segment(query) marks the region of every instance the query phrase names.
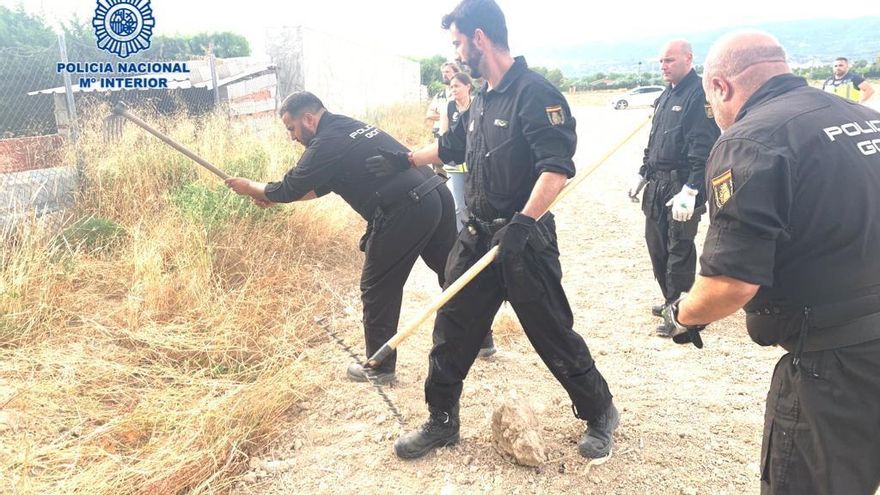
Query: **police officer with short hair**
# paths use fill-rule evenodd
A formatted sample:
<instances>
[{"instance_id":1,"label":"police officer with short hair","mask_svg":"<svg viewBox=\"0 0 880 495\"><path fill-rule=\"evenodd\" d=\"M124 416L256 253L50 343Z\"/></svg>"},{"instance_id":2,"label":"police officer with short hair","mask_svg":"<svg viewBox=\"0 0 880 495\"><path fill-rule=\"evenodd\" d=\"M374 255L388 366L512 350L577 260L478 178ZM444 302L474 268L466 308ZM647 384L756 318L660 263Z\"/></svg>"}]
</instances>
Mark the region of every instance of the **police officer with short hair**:
<instances>
[{"instance_id":1,"label":"police officer with short hair","mask_svg":"<svg viewBox=\"0 0 880 495\"><path fill-rule=\"evenodd\" d=\"M699 330L745 306L748 334L759 345L779 345L788 351L776 365L767 399L761 469L762 494L819 494L874 495L880 483L880 218L880 113L808 86L805 80L790 73L784 50L774 37L758 31L735 32L718 41L710 52L704 76L705 90L723 134L711 152L706 169L710 223L701 259L701 274L687 296L664 310L664 316L675 328L673 340L702 345Z\"/></svg>"},{"instance_id":2,"label":"police officer with short hair","mask_svg":"<svg viewBox=\"0 0 880 495\"><path fill-rule=\"evenodd\" d=\"M493 0L463 0L442 22L451 32L459 57L471 67L472 74L487 81L457 125L436 144L410 154L386 153L372 161L376 169L399 168L442 161L466 161L470 169L466 184L466 203L473 217L460 234L446 265L447 284L458 278L494 245L499 245L498 259L441 308L436 317L425 391L430 417L418 430L401 436L394 445L400 458L415 458L459 440L459 403L463 382L494 317L505 298L512 305L532 345L571 398L575 415L589 424L579 443L580 454L594 458L608 456L619 419L611 394L583 339L573 329L573 316L560 281L562 275L553 214L544 212L576 169L572 160L576 147L575 123L565 98L546 79L528 69L524 59L510 57L504 14Z\"/></svg>"},{"instance_id":3,"label":"police officer with short hair","mask_svg":"<svg viewBox=\"0 0 880 495\"><path fill-rule=\"evenodd\" d=\"M230 178L225 183L237 193L250 196L260 206L314 199L335 191L368 222L366 234L362 237L360 248L366 253L360 284L367 357L376 352L397 330L404 285L418 256L437 274L440 285L444 285L444 265L456 235L454 204L447 187L439 187L445 181L426 167L413 168L393 177L377 177L365 168L365 161L380 148L406 153L408 149L378 128L345 116L330 113L315 95L301 90L286 97L279 110L279 114L291 137L306 147L297 164L278 182L260 183L241 178ZM347 374L351 380L384 384L395 380L396 356L390 356L379 369L365 369L359 364L350 365Z\"/></svg>"},{"instance_id":4,"label":"police officer with short hair","mask_svg":"<svg viewBox=\"0 0 880 495\"><path fill-rule=\"evenodd\" d=\"M650 135L641 167L628 195L635 201L641 188L647 184L642 201L642 208L646 217L645 236L654 276L660 287L664 299L663 304L652 307L652 314L659 316L664 306L675 300L693 284L696 267L697 253L694 241L705 202L704 182L706 157L720 132L707 106L700 78L693 68L693 55L690 43L683 40L675 40L667 43L662 50L660 60L662 75L669 85L656 102ZM672 329L665 325L657 327L658 335L668 337Z\"/></svg>"}]
</instances>

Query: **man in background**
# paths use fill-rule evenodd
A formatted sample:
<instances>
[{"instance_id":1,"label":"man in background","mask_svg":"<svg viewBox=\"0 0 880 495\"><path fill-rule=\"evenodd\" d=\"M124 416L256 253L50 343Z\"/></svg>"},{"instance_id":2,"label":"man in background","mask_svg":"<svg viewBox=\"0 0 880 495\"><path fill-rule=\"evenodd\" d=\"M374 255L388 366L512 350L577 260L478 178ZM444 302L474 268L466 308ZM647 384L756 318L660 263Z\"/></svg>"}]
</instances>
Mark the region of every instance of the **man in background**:
<instances>
[{"instance_id":1,"label":"man in background","mask_svg":"<svg viewBox=\"0 0 880 495\"><path fill-rule=\"evenodd\" d=\"M826 80L823 85L823 90L837 95L852 101L856 101L863 104L869 100L874 92L873 87L860 75L849 70L849 63L847 58L843 57L838 57L833 64L833 73L832 77Z\"/></svg>"},{"instance_id":2,"label":"man in background","mask_svg":"<svg viewBox=\"0 0 880 495\"><path fill-rule=\"evenodd\" d=\"M655 279L659 285L664 300L661 304L652 307L652 314L659 317L663 308L689 289L694 281L697 257L694 241L705 202L705 165L709 152L720 133L705 98L700 78L693 68L693 53L690 43L684 40L675 40L667 43L661 51L660 64L663 78L669 83L656 102L651 131L641 167L628 194L636 201L640 190L645 187L641 206L646 217L645 237ZM663 324L657 327L657 335L668 337L673 329Z\"/></svg>"}]
</instances>

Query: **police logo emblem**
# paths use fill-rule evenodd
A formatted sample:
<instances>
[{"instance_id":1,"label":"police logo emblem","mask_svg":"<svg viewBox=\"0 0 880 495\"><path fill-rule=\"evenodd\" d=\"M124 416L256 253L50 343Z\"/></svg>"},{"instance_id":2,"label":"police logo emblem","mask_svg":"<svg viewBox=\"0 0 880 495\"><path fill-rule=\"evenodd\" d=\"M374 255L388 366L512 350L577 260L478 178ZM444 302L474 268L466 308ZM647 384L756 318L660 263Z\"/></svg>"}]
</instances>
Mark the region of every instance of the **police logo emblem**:
<instances>
[{"instance_id":1,"label":"police logo emblem","mask_svg":"<svg viewBox=\"0 0 880 495\"><path fill-rule=\"evenodd\" d=\"M95 29L98 48L125 58L150 47L152 32L155 22L149 0L97 0L97 6L92 24Z\"/></svg>"},{"instance_id":2,"label":"police logo emblem","mask_svg":"<svg viewBox=\"0 0 880 495\"><path fill-rule=\"evenodd\" d=\"M713 188L714 194L715 205L719 208L723 207L726 202L731 198L734 192L734 185L732 177L732 170L730 169L711 180Z\"/></svg>"},{"instance_id":3,"label":"police logo emblem","mask_svg":"<svg viewBox=\"0 0 880 495\"><path fill-rule=\"evenodd\" d=\"M710 104L706 103L705 106L705 111L707 118L712 119L714 119L714 115L713 110Z\"/></svg>"},{"instance_id":4,"label":"police logo emblem","mask_svg":"<svg viewBox=\"0 0 880 495\"><path fill-rule=\"evenodd\" d=\"M500 119L495 119L494 124L496 127L505 128L508 126L508 121Z\"/></svg>"},{"instance_id":5,"label":"police logo emblem","mask_svg":"<svg viewBox=\"0 0 880 495\"><path fill-rule=\"evenodd\" d=\"M565 122L565 116L561 105L554 105L556 106L546 107L545 110L550 124L554 126L559 125L563 125Z\"/></svg>"},{"instance_id":6,"label":"police logo emblem","mask_svg":"<svg viewBox=\"0 0 880 495\"><path fill-rule=\"evenodd\" d=\"M678 105L676 105L671 108L671 111L675 112L679 112L682 111L682 107Z\"/></svg>"}]
</instances>

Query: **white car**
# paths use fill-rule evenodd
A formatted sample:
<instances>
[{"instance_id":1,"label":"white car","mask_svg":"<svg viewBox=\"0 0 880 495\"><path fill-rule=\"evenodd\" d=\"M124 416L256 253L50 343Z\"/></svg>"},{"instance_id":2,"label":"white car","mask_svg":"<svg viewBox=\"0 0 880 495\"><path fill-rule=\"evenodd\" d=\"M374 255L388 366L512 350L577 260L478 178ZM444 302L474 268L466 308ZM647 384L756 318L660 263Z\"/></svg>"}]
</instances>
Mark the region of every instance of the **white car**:
<instances>
[{"instance_id":1,"label":"white car","mask_svg":"<svg viewBox=\"0 0 880 495\"><path fill-rule=\"evenodd\" d=\"M652 106L665 88L664 86L659 86L653 85L651 86L645 86L637 87L622 95L615 96L609 101L612 107L619 110L625 109L629 107L642 106Z\"/></svg>"}]
</instances>

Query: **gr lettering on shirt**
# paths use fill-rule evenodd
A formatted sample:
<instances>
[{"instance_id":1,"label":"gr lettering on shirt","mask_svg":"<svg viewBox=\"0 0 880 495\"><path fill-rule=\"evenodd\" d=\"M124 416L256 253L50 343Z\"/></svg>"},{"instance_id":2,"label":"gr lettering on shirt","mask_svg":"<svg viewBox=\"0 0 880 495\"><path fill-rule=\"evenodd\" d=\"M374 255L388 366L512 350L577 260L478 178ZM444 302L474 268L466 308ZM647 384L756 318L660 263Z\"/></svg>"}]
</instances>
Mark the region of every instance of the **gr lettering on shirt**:
<instances>
[{"instance_id":1,"label":"gr lettering on shirt","mask_svg":"<svg viewBox=\"0 0 880 495\"><path fill-rule=\"evenodd\" d=\"M381 132L380 129L376 128L372 125L367 125L366 127L360 128L350 133L349 135L351 139L355 139L362 135L365 138L369 139L377 135Z\"/></svg>"},{"instance_id":2,"label":"gr lettering on shirt","mask_svg":"<svg viewBox=\"0 0 880 495\"><path fill-rule=\"evenodd\" d=\"M836 142L837 138L844 135L849 137L853 137L868 134L876 134L880 133L880 120L871 120L862 122L851 122L835 126L831 126L823 129L830 142ZM880 153L880 138L861 141L855 144L862 154L868 156Z\"/></svg>"}]
</instances>

